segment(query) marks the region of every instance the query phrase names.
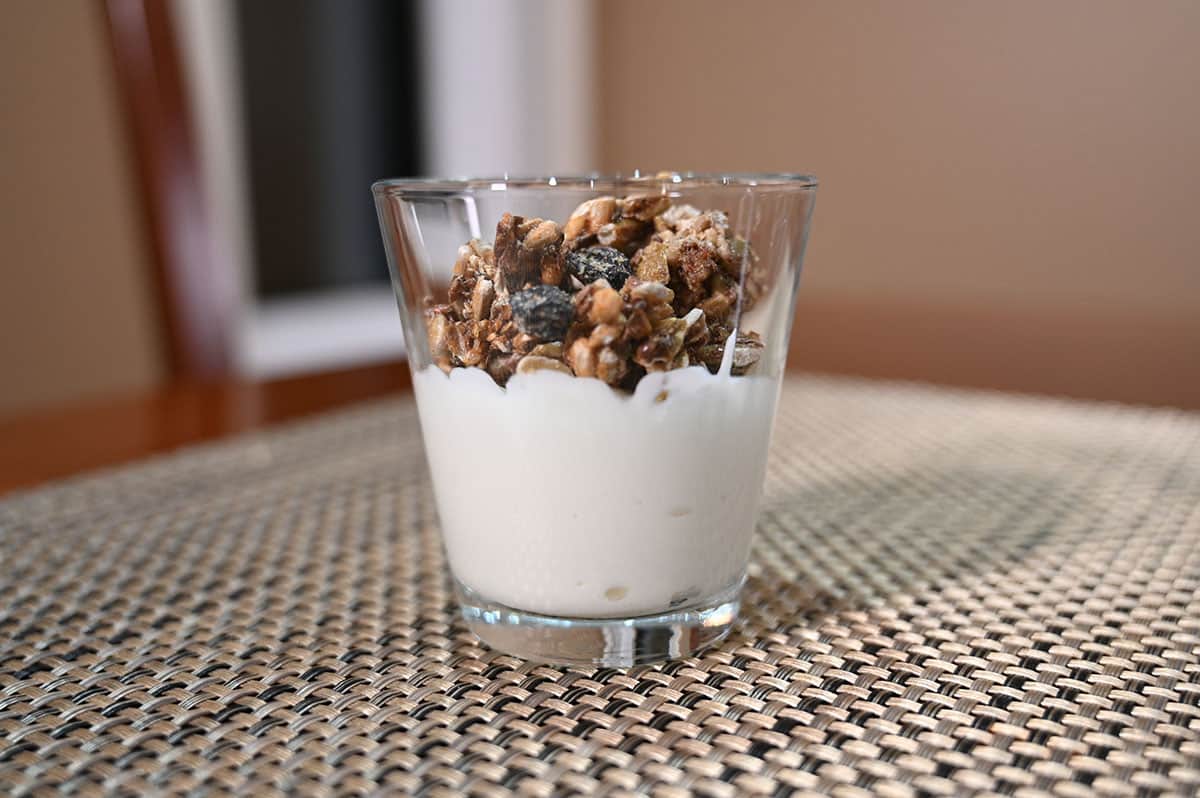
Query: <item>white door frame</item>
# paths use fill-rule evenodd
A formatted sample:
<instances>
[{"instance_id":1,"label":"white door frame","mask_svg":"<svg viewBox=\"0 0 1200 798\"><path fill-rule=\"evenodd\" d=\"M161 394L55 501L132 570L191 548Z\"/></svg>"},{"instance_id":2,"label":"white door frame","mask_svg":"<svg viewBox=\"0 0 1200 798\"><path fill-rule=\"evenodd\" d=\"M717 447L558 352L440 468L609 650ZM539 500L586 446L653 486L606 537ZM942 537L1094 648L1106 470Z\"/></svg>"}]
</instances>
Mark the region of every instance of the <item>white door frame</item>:
<instances>
[{"instance_id":1,"label":"white door frame","mask_svg":"<svg viewBox=\"0 0 1200 798\"><path fill-rule=\"evenodd\" d=\"M462 176L578 174L594 169L593 0L420 0L423 129L426 175ZM404 350L394 298L386 285L316 292L305 296L261 302L253 296L253 240L237 54L234 0L172 0L183 70L188 87L203 184L221 270L238 295L235 363L242 376L265 378L402 357Z\"/></svg>"}]
</instances>

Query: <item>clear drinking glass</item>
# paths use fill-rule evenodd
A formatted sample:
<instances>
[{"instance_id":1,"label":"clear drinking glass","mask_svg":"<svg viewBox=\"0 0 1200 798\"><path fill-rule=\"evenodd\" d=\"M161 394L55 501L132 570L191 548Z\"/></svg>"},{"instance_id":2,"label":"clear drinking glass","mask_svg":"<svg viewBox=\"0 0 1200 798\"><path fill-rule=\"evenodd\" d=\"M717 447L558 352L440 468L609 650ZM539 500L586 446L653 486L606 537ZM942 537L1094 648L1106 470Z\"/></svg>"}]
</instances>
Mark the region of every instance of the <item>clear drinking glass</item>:
<instances>
[{"instance_id":1,"label":"clear drinking glass","mask_svg":"<svg viewBox=\"0 0 1200 798\"><path fill-rule=\"evenodd\" d=\"M685 175L659 172L656 176L382 181L372 187L398 301L445 548L467 626L484 642L502 651L540 661L624 666L690 654L725 637L736 618L764 474L816 185L812 176L785 174Z\"/></svg>"}]
</instances>

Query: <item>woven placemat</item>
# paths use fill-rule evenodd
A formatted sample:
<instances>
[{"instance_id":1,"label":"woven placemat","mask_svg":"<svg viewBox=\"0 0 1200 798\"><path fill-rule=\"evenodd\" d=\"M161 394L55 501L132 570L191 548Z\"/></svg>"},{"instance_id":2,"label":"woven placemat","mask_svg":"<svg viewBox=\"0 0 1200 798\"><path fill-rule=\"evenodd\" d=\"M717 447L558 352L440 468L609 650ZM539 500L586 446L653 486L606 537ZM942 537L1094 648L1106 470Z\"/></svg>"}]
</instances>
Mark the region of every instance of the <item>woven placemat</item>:
<instances>
[{"instance_id":1,"label":"woven placemat","mask_svg":"<svg viewBox=\"0 0 1200 798\"><path fill-rule=\"evenodd\" d=\"M458 621L445 571L413 407L398 399L59 485L0 501L0 792L15 794L281 794L551 795L564 793L925 795L1189 795L1200 791L1200 417L1178 413L823 379L790 382L784 393L743 620L728 643L700 657L630 670L559 669L525 663L478 646Z\"/></svg>"}]
</instances>

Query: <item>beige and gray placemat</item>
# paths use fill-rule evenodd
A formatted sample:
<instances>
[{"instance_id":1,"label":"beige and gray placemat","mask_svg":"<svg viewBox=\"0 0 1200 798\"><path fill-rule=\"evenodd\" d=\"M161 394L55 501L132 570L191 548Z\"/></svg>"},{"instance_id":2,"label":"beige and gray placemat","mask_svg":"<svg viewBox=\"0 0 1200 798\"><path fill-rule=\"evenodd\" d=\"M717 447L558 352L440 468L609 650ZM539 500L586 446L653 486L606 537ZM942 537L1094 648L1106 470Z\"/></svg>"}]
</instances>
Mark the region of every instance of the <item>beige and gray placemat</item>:
<instances>
[{"instance_id":1,"label":"beige and gray placemat","mask_svg":"<svg viewBox=\"0 0 1200 798\"><path fill-rule=\"evenodd\" d=\"M455 618L412 406L404 400L386 402L0 500L0 792L15 794L467 794L842 795L1188 795L1200 792L1200 418L1188 414L808 378L785 388L742 624L728 643L697 658L628 670L559 669L529 664L479 647Z\"/></svg>"}]
</instances>

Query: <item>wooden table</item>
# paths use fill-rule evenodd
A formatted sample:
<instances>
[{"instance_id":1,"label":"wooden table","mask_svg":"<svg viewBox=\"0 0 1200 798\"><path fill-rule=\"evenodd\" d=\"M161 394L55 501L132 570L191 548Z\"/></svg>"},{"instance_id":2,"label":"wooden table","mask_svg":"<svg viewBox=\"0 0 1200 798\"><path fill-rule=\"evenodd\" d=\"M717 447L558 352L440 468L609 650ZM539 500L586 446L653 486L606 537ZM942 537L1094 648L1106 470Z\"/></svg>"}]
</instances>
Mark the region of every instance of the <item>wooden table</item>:
<instances>
[{"instance_id":1,"label":"wooden table","mask_svg":"<svg viewBox=\"0 0 1200 798\"><path fill-rule=\"evenodd\" d=\"M0 420L0 494L103 466L126 462L193 443L213 439L367 399L409 390L412 382L405 362L395 362L264 382L235 381L173 386L127 398L87 403Z\"/></svg>"}]
</instances>

